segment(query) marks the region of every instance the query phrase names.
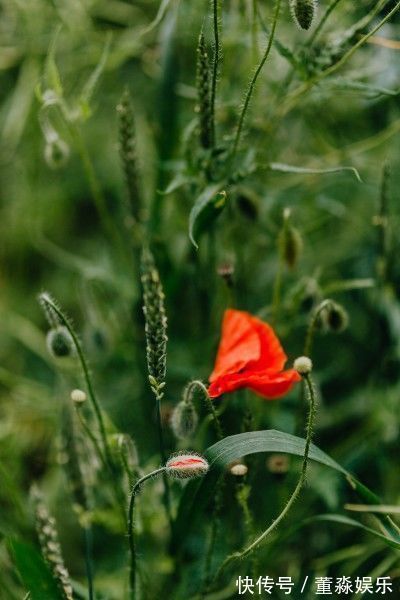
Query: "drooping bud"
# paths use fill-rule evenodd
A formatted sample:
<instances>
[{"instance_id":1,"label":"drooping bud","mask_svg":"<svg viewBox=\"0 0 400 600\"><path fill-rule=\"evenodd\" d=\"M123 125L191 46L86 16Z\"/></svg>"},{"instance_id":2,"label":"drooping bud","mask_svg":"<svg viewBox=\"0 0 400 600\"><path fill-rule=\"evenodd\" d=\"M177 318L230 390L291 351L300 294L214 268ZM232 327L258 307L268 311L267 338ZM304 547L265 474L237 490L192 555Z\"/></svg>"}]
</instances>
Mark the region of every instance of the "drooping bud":
<instances>
[{"instance_id":1,"label":"drooping bud","mask_svg":"<svg viewBox=\"0 0 400 600\"><path fill-rule=\"evenodd\" d=\"M291 224L290 219L291 214L289 209L285 209L283 216L284 221L283 226L280 232L278 240L279 248L281 256L286 265L291 269L295 267L300 257L303 247L303 242L299 231Z\"/></svg>"},{"instance_id":2,"label":"drooping bud","mask_svg":"<svg viewBox=\"0 0 400 600\"><path fill-rule=\"evenodd\" d=\"M175 478L182 479L188 479L203 476L209 471L209 464L205 458L195 453L181 453L170 457L166 464L166 470L168 474Z\"/></svg>"},{"instance_id":3,"label":"drooping bud","mask_svg":"<svg viewBox=\"0 0 400 600\"><path fill-rule=\"evenodd\" d=\"M190 398L186 398L177 404L172 413L170 422L174 435L179 439L185 439L191 436L196 430L198 422L198 416L193 403Z\"/></svg>"},{"instance_id":4,"label":"drooping bud","mask_svg":"<svg viewBox=\"0 0 400 600\"><path fill-rule=\"evenodd\" d=\"M64 358L73 355L75 351L75 346L71 335L68 330L65 326L58 326L49 331L46 338L46 342L48 350L51 355L56 358Z\"/></svg>"},{"instance_id":5,"label":"drooping bud","mask_svg":"<svg viewBox=\"0 0 400 600\"><path fill-rule=\"evenodd\" d=\"M304 376L307 375L312 372L313 365L311 359L305 356L301 356L294 360L293 367L300 375Z\"/></svg>"},{"instance_id":6,"label":"drooping bud","mask_svg":"<svg viewBox=\"0 0 400 600\"><path fill-rule=\"evenodd\" d=\"M301 29L306 30L310 29L316 14L317 8L317 0L291 0L290 2L292 15L295 21Z\"/></svg>"},{"instance_id":7,"label":"drooping bud","mask_svg":"<svg viewBox=\"0 0 400 600\"><path fill-rule=\"evenodd\" d=\"M334 332L339 333L346 329L348 325L349 321L348 314L344 307L339 304L335 302L330 302L322 313L323 321L328 329Z\"/></svg>"}]
</instances>

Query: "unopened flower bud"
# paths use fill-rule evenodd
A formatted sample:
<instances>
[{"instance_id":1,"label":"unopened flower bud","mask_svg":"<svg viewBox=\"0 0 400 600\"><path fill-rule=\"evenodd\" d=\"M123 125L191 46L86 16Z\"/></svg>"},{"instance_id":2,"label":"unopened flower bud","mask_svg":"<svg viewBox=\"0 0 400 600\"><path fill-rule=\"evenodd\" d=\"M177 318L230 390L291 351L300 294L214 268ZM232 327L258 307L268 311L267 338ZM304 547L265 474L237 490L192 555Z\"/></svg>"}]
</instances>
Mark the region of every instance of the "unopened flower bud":
<instances>
[{"instance_id":1,"label":"unopened flower bud","mask_svg":"<svg viewBox=\"0 0 400 600\"><path fill-rule=\"evenodd\" d=\"M185 439L191 436L195 432L198 422L198 416L193 403L189 400L183 400L177 404L172 413L170 424L175 436L179 439Z\"/></svg>"},{"instance_id":2,"label":"unopened flower bud","mask_svg":"<svg viewBox=\"0 0 400 600\"><path fill-rule=\"evenodd\" d=\"M230 289L233 285L234 266L232 262L225 262L220 265L217 269L217 273L225 282Z\"/></svg>"},{"instance_id":3,"label":"unopened flower bud","mask_svg":"<svg viewBox=\"0 0 400 600\"><path fill-rule=\"evenodd\" d=\"M87 399L87 397L86 393L82 390L78 389L74 389L71 393L70 397L73 402L78 406L84 404Z\"/></svg>"},{"instance_id":4,"label":"unopened flower bud","mask_svg":"<svg viewBox=\"0 0 400 600\"><path fill-rule=\"evenodd\" d=\"M71 335L66 327L62 326L58 326L55 328L50 330L47 335L46 341L48 350L52 356L58 358L62 358L70 356L74 354L75 348L73 340Z\"/></svg>"},{"instance_id":5,"label":"unopened flower bud","mask_svg":"<svg viewBox=\"0 0 400 600\"><path fill-rule=\"evenodd\" d=\"M317 0L291 0L291 9L293 17L298 26L302 29L306 30L310 29L316 14L317 6Z\"/></svg>"},{"instance_id":6,"label":"unopened flower bud","mask_svg":"<svg viewBox=\"0 0 400 600\"><path fill-rule=\"evenodd\" d=\"M230 473L234 476L238 477L242 477L246 475L248 471L248 466L242 463L237 463L239 464L235 464L230 467Z\"/></svg>"},{"instance_id":7,"label":"unopened flower bud","mask_svg":"<svg viewBox=\"0 0 400 600\"><path fill-rule=\"evenodd\" d=\"M290 210L285 209L284 214L284 221L282 229L279 235L278 242L279 248L282 258L287 266L292 270L296 265L302 252L303 244L302 238L299 231L290 223Z\"/></svg>"},{"instance_id":8,"label":"unopened flower bud","mask_svg":"<svg viewBox=\"0 0 400 600\"><path fill-rule=\"evenodd\" d=\"M205 458L195 453L183 453L172 456L167 462L166 465L167 473L175 478L184 479L193 478L205 475L209 469L209 464Z\"/></svg>"},{"instance_id":9,"label":"unopened flower bud","mask_svg":"<svg viewBox=\"0 0 400 600\"><path fill-rule=\"evenodd\" d=\"M293 367L299 374L303 376L308 374L311 373L313 367L311 359L305 356L299 356L294 362Z\"/></svg>"},{"instance_id":10,"label":"unopened flower bud","mask_svg":"<svg viewBox=\"0 0 400 600\"><path fill-rule=\"evenodd\" d=\"M349 319L347 311L339 304L335 302L330 302L323 313L324 324L332 331L339 333L346 329L348 325Z\"/></svg>"}]
</instances>

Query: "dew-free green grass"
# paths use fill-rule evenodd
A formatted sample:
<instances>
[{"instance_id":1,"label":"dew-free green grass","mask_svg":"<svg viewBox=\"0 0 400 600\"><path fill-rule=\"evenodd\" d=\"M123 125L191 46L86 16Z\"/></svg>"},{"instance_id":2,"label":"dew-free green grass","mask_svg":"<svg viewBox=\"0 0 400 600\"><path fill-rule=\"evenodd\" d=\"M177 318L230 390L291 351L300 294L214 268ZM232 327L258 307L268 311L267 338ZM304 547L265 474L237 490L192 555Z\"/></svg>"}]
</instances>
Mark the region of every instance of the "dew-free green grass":
<instances>
[{"instance_id":1,"label":"dew-free green grass","mask_svg":"<svg viewBox=\"0 0 400 600\"><path fill-rule=\"evenodd\" d=\"M399 183L400 3L393 0L231 0L87 1L2 0L0 28L0 600L226 600L236 598L400 597L399 458L400 342Z\"/></svg>"}]
</instances>

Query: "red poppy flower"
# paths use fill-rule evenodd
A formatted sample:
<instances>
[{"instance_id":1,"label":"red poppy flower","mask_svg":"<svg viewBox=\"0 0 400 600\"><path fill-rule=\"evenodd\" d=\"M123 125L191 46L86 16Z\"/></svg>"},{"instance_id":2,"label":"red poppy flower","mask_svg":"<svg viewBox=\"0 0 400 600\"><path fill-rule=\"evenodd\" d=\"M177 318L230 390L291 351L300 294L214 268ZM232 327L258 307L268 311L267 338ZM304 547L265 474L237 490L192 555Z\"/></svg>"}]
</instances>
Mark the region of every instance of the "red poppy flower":
<instances>
[{"instance_id":1,"label":"red poppy flower","mask_svg":"<svg viewBox=\"0 0 400 600\"><path fill-rule=\"evenodd\" d=\"M249 388L264 398L273 399L281 396L288 392L301 378L295 369L283 370L287 357L281 346L279 341L271 326L246 312L231 309L225 311L222 327L222 334L214 369L209 379L210 385L208 390L210 397L215 398L223 394L242 388Z\"/></svg>"}]
</instances>

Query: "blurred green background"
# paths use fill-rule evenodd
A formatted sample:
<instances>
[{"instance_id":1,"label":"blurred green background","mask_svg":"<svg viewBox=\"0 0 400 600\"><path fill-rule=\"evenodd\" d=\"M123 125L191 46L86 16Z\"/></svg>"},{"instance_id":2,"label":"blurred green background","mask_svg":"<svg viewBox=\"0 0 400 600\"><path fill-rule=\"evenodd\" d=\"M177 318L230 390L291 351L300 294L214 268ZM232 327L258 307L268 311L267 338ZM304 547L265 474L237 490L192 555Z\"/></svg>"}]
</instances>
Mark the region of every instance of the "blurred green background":
<instances>
[{"instance_id":1,"label":"blurred green background","mask_svg":"<svg viewBox=\"0 0 400 600\"><path fill-rule=\"evenodd\" d=\"M209 1L88 1L5 0L1 2L0 43L0 584L4 598L21 598L22 588L11 566L4 539L13 535L36 542L29 515L28 492L32 480L39 480L57 517L66 562L74 579L84 581L82 543L60 465L60 420L71 389L83 385L73 364L52 360L45 347L46 323L36 298L43 289L53 294L73 319L87 353L101 402L118 429L134 437L143 469L158 462L153 398L147 384L144 332L137 251L130 243L135 226L130 219L119 151L117 105L126 87L133 98L142 202L152 221L151 237L166 296L169 335L167 386L164 413L168 448L177 448L168 426L168 411L179 401L184 384L194 378L206 381L213 365L223 311L231 304L269 320L279 261L277 241L284 207L292 208L291 220L302 236L304 249L295 269L283 268L281 306L274 324L291 361L302 352L311 311L323 298L332 297L349 311L349 327L340 335L318 330L314 346L315 377L321 400L315 442L390 504L398 503L400 321L399 210L399 158L400 18L398 13L339 70L310 88L284 115L279 112L292 91L320 69L325 53L377 3L341 1L313 46L306 46L311 34L300 31L292 21L287 1L283 3L275 45L257 84L247 118L237 167L280 163L318 170L350 165L360 171L361 182L349 171L326 174L281 173L261 169L229 188L227 207L200 240L198 252L188 238L188 215L202 187L196 130L196 45L202 26L212 55L212 28ZM312 524L262 549L258 570L277 576L306 574L399 575L398 555L379 540L344 526ZM246 87L265 46L272 16L271 2L234 0L222 4L222 56L217 99L217 131L221 157L230 142ZM173 559L167 559L164 518L160 514L159 495L148 493L142 517L142 553L148 564L148 598L156 598L163 575L171 578ZM249 500L258 530L273 519L293 486L296 473L275 475L262 457L250 462L249 482L256 481ZM348 488L327 470L314 466L303 498L281 529L317 514L343 511L344 503L354 500ZM96 572L106 598L122 598L125 552L124 539L99 515L95 533ZM280 402L268 403L254 396L247 400L250 410L260 415L260 427L298 433L299 400L296 391ZM185 574L169 583L169 598L194 597L204 539L199 532L187 541ZM235 525L241 510L233 503L232 481L227 488L224 539L217 544L217 558L244 542ZM226 400L223 417L226 434L241 432L244 400L240 395ZM380 240L381 183L384 163L391 165L384 218L388 242L383 255ZM211 429L190 441L194 450L202 450L214 441ZM225 264L234 268L232 289L216 271ZM190 179L189 184L165 195L167 185L178 177ZM372 21L369 29L397 3L389 1ZM237 597L229 590L219 598Z\"/></svg>"}]
</instances>

